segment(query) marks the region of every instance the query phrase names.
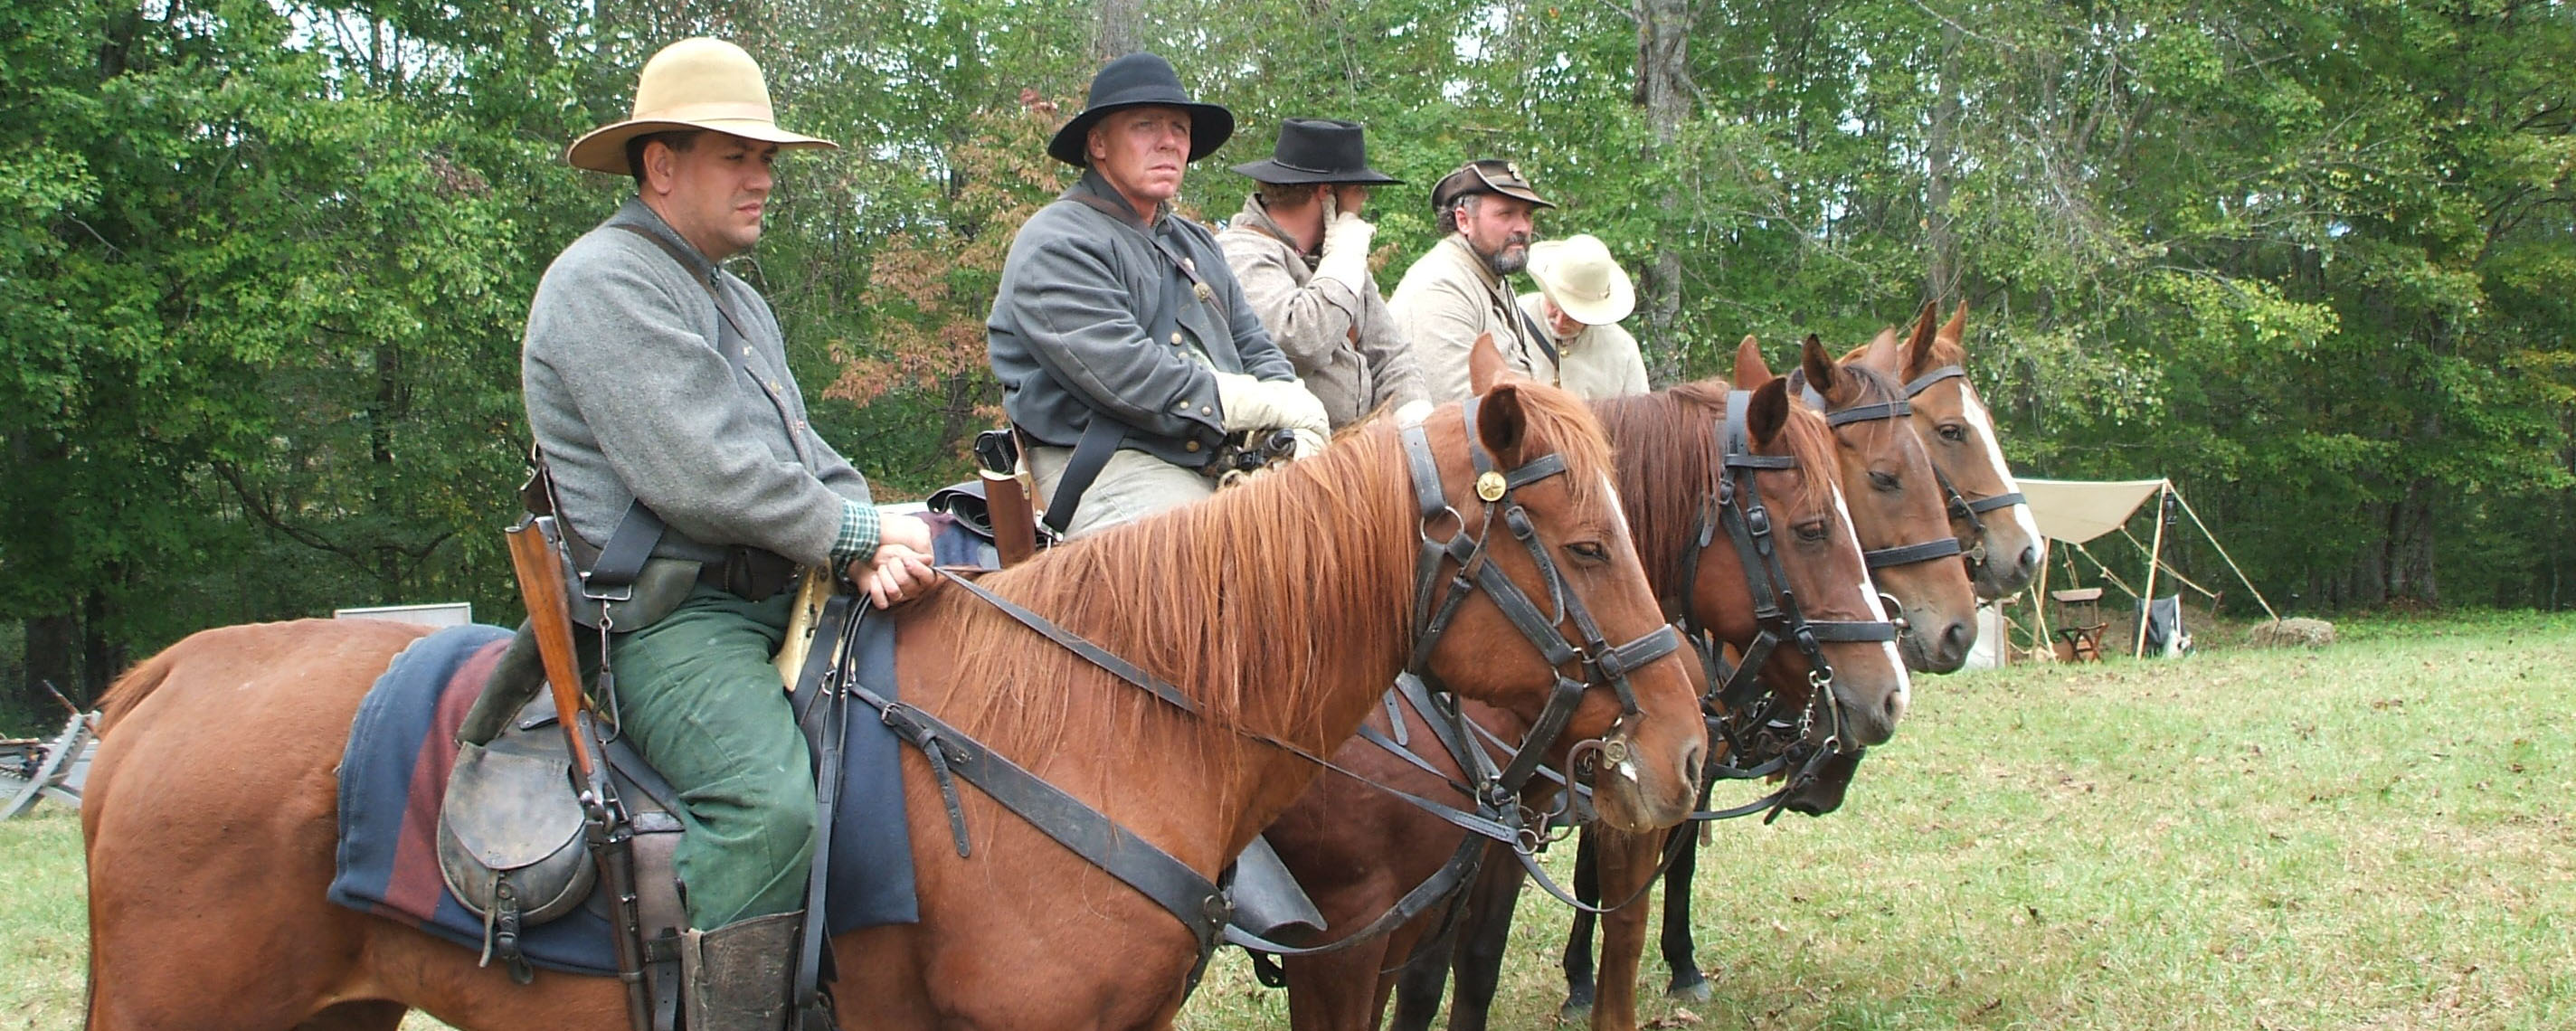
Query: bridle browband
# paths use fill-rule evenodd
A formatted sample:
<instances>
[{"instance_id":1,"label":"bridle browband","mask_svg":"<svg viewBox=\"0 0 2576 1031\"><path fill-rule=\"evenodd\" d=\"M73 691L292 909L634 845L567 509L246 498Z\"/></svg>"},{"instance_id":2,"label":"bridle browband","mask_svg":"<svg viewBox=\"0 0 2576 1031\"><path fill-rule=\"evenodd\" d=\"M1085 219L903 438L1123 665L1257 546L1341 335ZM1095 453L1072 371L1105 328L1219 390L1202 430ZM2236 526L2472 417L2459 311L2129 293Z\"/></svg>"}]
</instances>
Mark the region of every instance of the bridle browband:
<instances>
[{"instance_id":1,"label":"bridle browband","mask_svg":"<svg viewBox=\"0 0 2576 1031\"><path fill-rule=\"evenodd\" d=\"M1200 951L1188 981L1194 987L1217 943L1225 940L1264 952L1292 955L1331 951L1383 933L1444 901L1471 879L1486 838L1510 842L1526 856L1545 824L1534 830L1518 796L1592 684L1608 685L1620 699L1623 716L1594 748L1624 750L1626 723L1641 712L1628 674L1680 649L1680 634L1668 624L1619 646L1610 644L1579 597L1570 592L1524 508L1511 500L1512 490L1569 471L1563 455L1551 453L1509 471L1498 470L1475 436L1476 398L1463 404L1466 443L1477 474L1472 487L1484 504L1479 533L1469 534L1464 517L1448 502L1425 429L1415 423L1400 430L1421 518L1414 607L1417 636L1399 685L1443 737L1473 742L1453 695L1426 692L1432 652L1469 595L1481 590L1545 658L1556 678L1545 708L1517 753L1499 767L1481 748L1468 748L1472 813L1375 783L1305 748L1259 731L1228 725L1222 729L1364 782L1472 832L1450 864L1367 927L1326 945L1300 949L1269 941L1229 924L1233 912L1224 887L1079 800L927 712L885 696L856 680L853 655L842 655L823 687L859 698L902 738L921 750L940 789L957 853L968 857L971 849L954 778L961 777L1056 841L1158 904L1192 932ZM1104 671L1195 718L1201 711L1179 688L1068 630L944 567L943 577ZM1507 531L1529 550L1557 616L1551 618L1492 563L1488 549L1497 512ZM1432 523L1445 515L1459 528L1444 540L1432 537ZM1441 567L1457 566L1439 598ZM1576 664L1585 679L1570 679L1562 670ZM1570 620L1580 644L1557 628ZM852 606L852 624L866 613L864 606Z\"/></svg>"},{"instance_id":2,"label":"bridle browband","mask_svg":"<svg viewBox=\"0 0 2576 1031\"><path fill-rule=\"evenodd\" d=\"M1966 497L1957 489L1937 462L1933 466L1938 483L1943 490L1948 514L1952 520L1967 523L1977 543L1965 553L1972 560L1981 560L1984 553L1986 529L1981 514L2028 503L2025 495L2018 491L1971 499ZM1907 382L1903 389L1909 400L1940 381L1952 378L1966 378L1963 366L1951 364L1929 370Z\"/></svg>"}]
</instances>

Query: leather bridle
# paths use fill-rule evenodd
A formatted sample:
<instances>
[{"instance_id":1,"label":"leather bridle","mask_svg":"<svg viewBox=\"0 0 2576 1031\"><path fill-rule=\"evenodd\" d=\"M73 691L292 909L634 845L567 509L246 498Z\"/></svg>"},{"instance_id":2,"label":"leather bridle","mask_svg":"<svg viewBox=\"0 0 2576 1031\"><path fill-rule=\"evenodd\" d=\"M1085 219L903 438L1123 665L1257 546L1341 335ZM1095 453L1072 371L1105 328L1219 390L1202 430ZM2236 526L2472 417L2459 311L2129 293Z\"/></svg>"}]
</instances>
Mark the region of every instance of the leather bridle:
<instances>
[{"instance_id":1,"label":"leather bridle","mask_svg":"<svg viewBox=\"0 0 2576 1031\"><path fill-rule=\"evenodd\" d=\"M1856 423L1908 419L1912 411L1910 399L1916 391L1910 386L1904 398L1834 410L1828 408L1825 399L1809 385L1802 369L1791 373L1791 388L1801 390L1805 402L1824 414L1829 427L1835 429ZM1929 562L1962 554L1962 548L1956 535L1945 535L1935 539L1863 551L1865 566L1871 570ZM1935 476L1949 499L1958 497L1936 465L1932 465Z\"/></svg>"},{"instance_id":2,"label":"leather bridle","mask_svg":"<svg viewBox=\"0 0 2576 1031\"><path fill-rule=\"evenodd\" d=\"M1975 498L1963 496L1937 462L1933 466L1936 478L1943 492L1949 518L1969 525L1976 544L1962 552L1970 563L1982 562L1985 553L1986 527L1981 515L1997 510L2027 503L2026 495L2016 491ZM1954 364L1928 370L1905 384L1904 392L1909 401L1936 383L1952 378L1965 378L1964 367Z\"/></svg>"},{"instance_id":3,"label":"leather bridle","mask_svg":"<svg viewBox=\"0 0 2576 1031\"><path fill-rule=\"evenodd\" d=\"M1425 696L1431 655L1470 594L1482 591L1548 662L1555 678L1546 707L1518 752L1499 766L1479 748L1467 748L1474 813L1377 784L1382 790L1473 832L1449 865L1368 926L1328 945L1295 949L1230 926L1231 905L1222 886L1101 813L936 717L857 682L852 656L843 656L823 688L845 692L869 705L898 736L921 750L940 789L957 853L968 857L971 848L954 778L964 779L1044 833L1161 906L1194 934L1200 953L1188 980L1193 987L1218 941L1288 955L1331 951L1393 928L1446 899L1469 880L1484 846L1478 835L1534 849L1537 833L1518 795L1593 684L1609 686L1619 697L1623 715L1604 738L1584 745L1625 756L1629 721L1641 712L1628 674L1680 649L1680 635L1668 624L1624 644L1610 644L1579 597L1570 591L1514 490L1569 470L1562 454L1548 454L1511 470L1498 470L1476 436L1477 399L1464 403L1465 438L1476 473L1472 488L1483 503L1479 532L1471 534L1457 508L1449 502L1426 432L1418 423L1400 430L1422 522L1413 611L1418 634L1400 683L1418 702L1444 737L1473 742L1454 699ZM1010 617L1172 708L1200 718L1200 710L1181 689L1043 617L943 567L941 575ZM1547 590L1551 617L1494 564L1489 553L1496 520L1528 550ZM1371 781L1295 743L1249 728L1227 725L1225 730L1367 783ZM1444 519L1458 526L1447 538L1434 538L1433 524ZM1564 675L1569 664L1582 670L1581 681ZM1576 638L1558 629L1572 622Z\"/></svg>"}]
</instances>

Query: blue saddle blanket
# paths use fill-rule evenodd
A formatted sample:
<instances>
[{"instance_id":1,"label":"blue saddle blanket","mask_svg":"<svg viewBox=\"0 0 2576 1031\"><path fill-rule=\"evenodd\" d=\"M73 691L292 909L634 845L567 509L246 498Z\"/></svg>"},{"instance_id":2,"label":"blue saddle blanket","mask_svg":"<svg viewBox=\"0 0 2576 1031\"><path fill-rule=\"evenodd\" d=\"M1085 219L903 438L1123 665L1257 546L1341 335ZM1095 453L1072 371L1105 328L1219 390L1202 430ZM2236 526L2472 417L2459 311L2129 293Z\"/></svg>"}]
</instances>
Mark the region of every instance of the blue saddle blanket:
<instances>
[{"instance_id":1,"label":"blue saddle blanket","mask_svg":"<svg viewBox=\"0 0 2576 1031\"><path fill-rule=\"evenodd\" d=\"M330 902L398 921L471 949L482 946L484 925L447 891L434 852L438 810L457 752L454 736L508 643L510 630L468 625L424 636L396 656L362 702L339 770L339 839ZM917 903L897 754L902 744L861 705L844 727L843 785L833 826L828 835L827 930L834 935L857 927L918 921ZM614 975L614 946L603 900L595 892L588 904L557 920L523 930L521 952L536 966L579 974ZM895 690L893 622L866 618L853 645L858 680L891 697ZM820 728L807 721L809 743Z\"/></svg>"}]
</instances>

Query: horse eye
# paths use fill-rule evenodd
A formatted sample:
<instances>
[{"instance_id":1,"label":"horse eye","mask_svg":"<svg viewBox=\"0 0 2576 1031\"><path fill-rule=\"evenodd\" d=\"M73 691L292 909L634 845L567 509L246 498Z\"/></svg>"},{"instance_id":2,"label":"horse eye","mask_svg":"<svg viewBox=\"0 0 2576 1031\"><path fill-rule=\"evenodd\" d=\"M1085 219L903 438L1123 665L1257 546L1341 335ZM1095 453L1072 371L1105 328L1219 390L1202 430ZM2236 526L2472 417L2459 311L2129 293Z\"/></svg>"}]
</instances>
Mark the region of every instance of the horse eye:
<instances>
[{"instance_id":1,"label":"horse eye","mask_svg":"<svg viewBox=\"0 0 2576 1031\"><path fill-rule=\"evenodd\" d=\"M1819 542L1825 539L1827 535L1827 529L1825 523L1821 518L1798 524L1794 528L1797 535L1801 540L1809 542Z\"/></svg>"},{"instance_id":2,"label":"horse eye","mask_svg":"<svg viewBox=\"0 0 2576 1031\"><path fill-rule=\"evenodd\" d=\"M1894 475L1882 472L1873 471L1869 474L1872 485L1876 490L1883 492L1890 492L1898 490L1900 486L1898 479Z\"/></svg>"},{"instance_id":3,"label":"horse eye","mask_svg":"<svg viewBox=\"0 0 2576 1031\"><path fill-rule=\"evenodd\" d=\"M1566 549L1576 556L1588 561L1605 562L1608 558L1608 551L1599 543L1586 541L1569 544Z\"/></svg>"},{"instance_id":4,"label":"horse eye","mask_svg":"<svg viewBox=\"0 0 2576 1031\"><path fill-rule=\"evenodd\" d=\"M1943 440L1951 442L1959 442L1964 441L1966 434L1965 429L1957 424L1944 424L1936 427L1936 432Z\"/></svg>"}]
</instances>

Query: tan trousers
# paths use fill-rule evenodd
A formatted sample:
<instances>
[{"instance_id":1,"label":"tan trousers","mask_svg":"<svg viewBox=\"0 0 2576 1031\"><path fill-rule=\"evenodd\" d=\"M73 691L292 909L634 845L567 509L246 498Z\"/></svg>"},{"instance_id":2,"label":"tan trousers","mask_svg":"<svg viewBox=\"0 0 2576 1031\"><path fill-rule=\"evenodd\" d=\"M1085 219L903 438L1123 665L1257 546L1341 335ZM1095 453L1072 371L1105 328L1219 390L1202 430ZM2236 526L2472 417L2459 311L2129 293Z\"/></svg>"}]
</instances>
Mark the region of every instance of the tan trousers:
<instances>
[{"instance_id":1,"label":"tan trousers","mask_svg":"<svg viewBox=\"0 0 2576 1031\"><path fill-rule=\"evenodd\" d=\"M1083 493L1066 537L1076 538L1213 495L1216 483L1194 469L1183 468L1141 451L1125 449L1115 451L1091 486ZM1073 449L1034 445L1027 450L1028 464L1038 486L1037 504L1051 502Z\"/></svg>"}]
</instances>

